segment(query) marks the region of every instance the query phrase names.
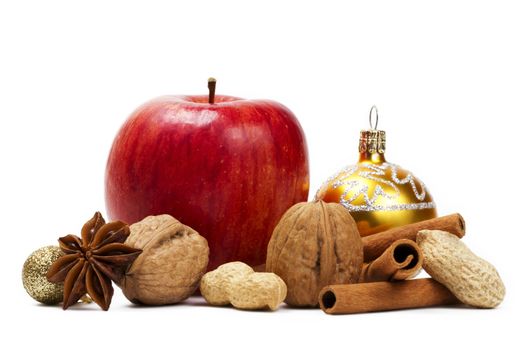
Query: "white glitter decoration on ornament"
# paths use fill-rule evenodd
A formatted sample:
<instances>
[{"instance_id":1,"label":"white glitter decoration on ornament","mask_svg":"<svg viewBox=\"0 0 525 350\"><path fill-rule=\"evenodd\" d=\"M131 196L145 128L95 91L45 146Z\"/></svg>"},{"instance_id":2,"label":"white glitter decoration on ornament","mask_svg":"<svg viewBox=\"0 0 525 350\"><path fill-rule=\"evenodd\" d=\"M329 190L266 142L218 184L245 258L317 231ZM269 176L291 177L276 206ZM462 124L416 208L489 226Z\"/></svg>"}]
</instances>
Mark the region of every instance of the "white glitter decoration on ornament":
<instances>
[{"instance_id":1,"label":"white glitter decoration on ornament","mask_svg":"<svg viewBox=\"0 0 525 350\"><path fill-rule=\"evenodd\" d=\"M341 195L340 202L345 208L351 212L368 211L390 211L430 209L435 208L435 203L431 201L424 202L426 195L425 185L408 172L405 178L399 180L398 173L398 165L386 162L380 165L368 164L364 164L348 166L338 173L332 176L324 183L316 194L316 198L319 198L320 191L332 182L332 188L335 189L341 186L345 186L345 190ZM394 200L400 195L400 191L397 185L404 185L409 183L415 196L420 202L414 203L383 205L375 204L379 198L385 198L389 200ZM338 178L346 178L357 173L357 176L376 182L372 197L368 197L369 185L358 180L341 180L333 181ZM362 195L366 205L355 205L351 203ZM385 176L389 168L391 171L391 181L377 176ZM384 189L389 188L395 192L390 196ZM418 181L421 191L417 190L416 181ZM353 192L352 196L348 198L351 192ZM387 187L384 188L381 184Z\"/></svg>"}]
</instances>

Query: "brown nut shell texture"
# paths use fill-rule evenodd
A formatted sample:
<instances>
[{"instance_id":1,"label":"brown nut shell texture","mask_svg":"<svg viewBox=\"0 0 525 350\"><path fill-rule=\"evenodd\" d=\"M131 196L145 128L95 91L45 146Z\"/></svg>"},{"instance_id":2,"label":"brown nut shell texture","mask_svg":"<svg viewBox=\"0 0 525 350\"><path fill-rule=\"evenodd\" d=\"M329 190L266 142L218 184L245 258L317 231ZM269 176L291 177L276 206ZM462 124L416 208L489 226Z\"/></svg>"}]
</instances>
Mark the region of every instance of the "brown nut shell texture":
<instances>
[{"instance_id":1,"label":"brown nut shell texture","mask_svg":"<svg viewBox=\"0 0 525 350\"><path fill-rule=\"evenodd\" d=\"M458 237L446 231L434 230L420 230L417 235L417 243L420 247L425 257L423 267L429 275L449 289L459 300L468 305L481 308L493 308L497 306L503 301L505 294L505 286L495 267L490 263L474 254Z\"/></svg>"},{"instance_id":2,"label":"brown nut shell texture","mask_svg":"<svg viewBox=\"0 0 525 350\"><path fill-rule=\"evenodd\" d=\"M285 298L287 291L286 285L280 277L273 273L259 272L255 272L251 267L244 263L237 261L224 264L220 266L216 269L205 274L202 278L200 285L200 290L202 295L209 304L219 306L231 304L236 308L240 309L251 310L265 309L276 310Z\"/></svg>"},{"instance_id":3,"label":"brown nut shell texture","mask_svg":"<svg viewBox=\"0 0 525 350\"><path fill-rule=\"evenodd\" d=\"M356 283L359 279L363 261L363 248L361 238L354 220L347 210L339 204L318 201L299 203L291 207L283 216L274 230L268 246L266 266L267 271L275 273L283 279L289 289L285 302L292 306L317 306L319 292L325 285Z\"/></svg>"},{"instance_id":4,"label":"brown nut shell texture","mask_svg":"<svg viewBox=\"0 0 525 350\"><path fill-rule=\"evenodd\" d=\"M130 226L131 233L125 243L132 247L141 249L144 251L130 267L121 285L124 294L131 302L152 305L160 305L178 303L193 294L198 287L202 275L206 272L209 256L209 249L207 241L194 230L178 221L169 215L160 215L156 216L149 216L141 221Z\"/></svg>"}]
</instances>

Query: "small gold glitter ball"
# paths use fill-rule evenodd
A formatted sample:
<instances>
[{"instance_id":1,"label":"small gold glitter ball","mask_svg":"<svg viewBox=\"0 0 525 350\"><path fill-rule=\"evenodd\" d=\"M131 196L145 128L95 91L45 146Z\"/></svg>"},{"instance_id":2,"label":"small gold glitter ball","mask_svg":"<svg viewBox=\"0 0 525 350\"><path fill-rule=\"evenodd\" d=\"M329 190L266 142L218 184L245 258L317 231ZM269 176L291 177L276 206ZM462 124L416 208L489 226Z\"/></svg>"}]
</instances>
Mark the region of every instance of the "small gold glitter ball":
<instances>
[{"instance_id":1,"label":"small gold glitter ball","mask_svg":"<svg viewBox=\"0 0 525 350\"><path fill-rule=\"evenodd\" d=\"M28 257L23 266L22 277L24 288L31 297L37 301L42 303L51 305L60 303L63 299L63 284L57 284L49 282L46 277L47 272L50 266L60 257L64 255L60 248L56 246L46 246L35 251Z\"/></svg>"}]
</instances>

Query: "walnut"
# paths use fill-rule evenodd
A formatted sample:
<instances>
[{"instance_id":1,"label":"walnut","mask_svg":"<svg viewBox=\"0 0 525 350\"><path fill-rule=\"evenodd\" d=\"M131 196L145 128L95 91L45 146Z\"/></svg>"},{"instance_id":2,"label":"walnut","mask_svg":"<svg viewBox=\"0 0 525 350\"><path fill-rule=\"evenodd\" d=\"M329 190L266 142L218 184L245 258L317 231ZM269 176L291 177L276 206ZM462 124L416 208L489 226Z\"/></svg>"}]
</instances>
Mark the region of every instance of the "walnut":
<instances>
[{"instance_id":1,"label":"walnut","mask_svg":"<svg viewBox=\"0 0 525 350\"><path fill-rule=\"evenodd\" d=\"M198 287L201 277L206 271L209 255L209 248L206 239L191 228L184 225L169 215L160 215L158 216L149 216L141 221L130 226L131 233L125 243L133 248L139 248L144 251L131 266L127 272L121 286L124 294L131 302L152 305L174 304L181 301L193 294Z\"/></svg>"},{"instance_id":2,"label":"walnut","mask_svg":"<svg viewBox=\"0 0 525 350\"><path fill-rule=\"evenodd\" d=\"M361 238L354 220L347 210L339 204L318 201L299 203L291 207L283 216L274 230L268 246L266 266L267 271L275 273L283 279L289 289L285 302L292 306L318 306L318 296L321 289L326 285L355 283L359 280L363 259L363 251Z\"/></svg>"}]
</instances>

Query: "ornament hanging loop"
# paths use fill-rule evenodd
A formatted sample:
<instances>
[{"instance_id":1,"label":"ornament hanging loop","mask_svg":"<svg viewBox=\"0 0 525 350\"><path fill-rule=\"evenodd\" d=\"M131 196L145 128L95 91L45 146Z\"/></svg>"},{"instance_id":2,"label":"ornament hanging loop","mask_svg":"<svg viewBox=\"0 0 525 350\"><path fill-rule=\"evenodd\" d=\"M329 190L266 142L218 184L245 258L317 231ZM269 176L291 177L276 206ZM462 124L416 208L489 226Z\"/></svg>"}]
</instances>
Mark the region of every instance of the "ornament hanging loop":
<instances>
[{"instance_id":1,"label":"ornament hanging loop","mask_svg":"<svg viewBox=\"0 0 525 350\"><path fill-rule=\"evenodd\" d=\"M379 118L377 106L373 105L370 110L369 115L369 124L371 129L377 130L378 120ZM375 122L373 127L372 125L372 117L373 113L375 117Z\"/></svg>"}]
</instances>

